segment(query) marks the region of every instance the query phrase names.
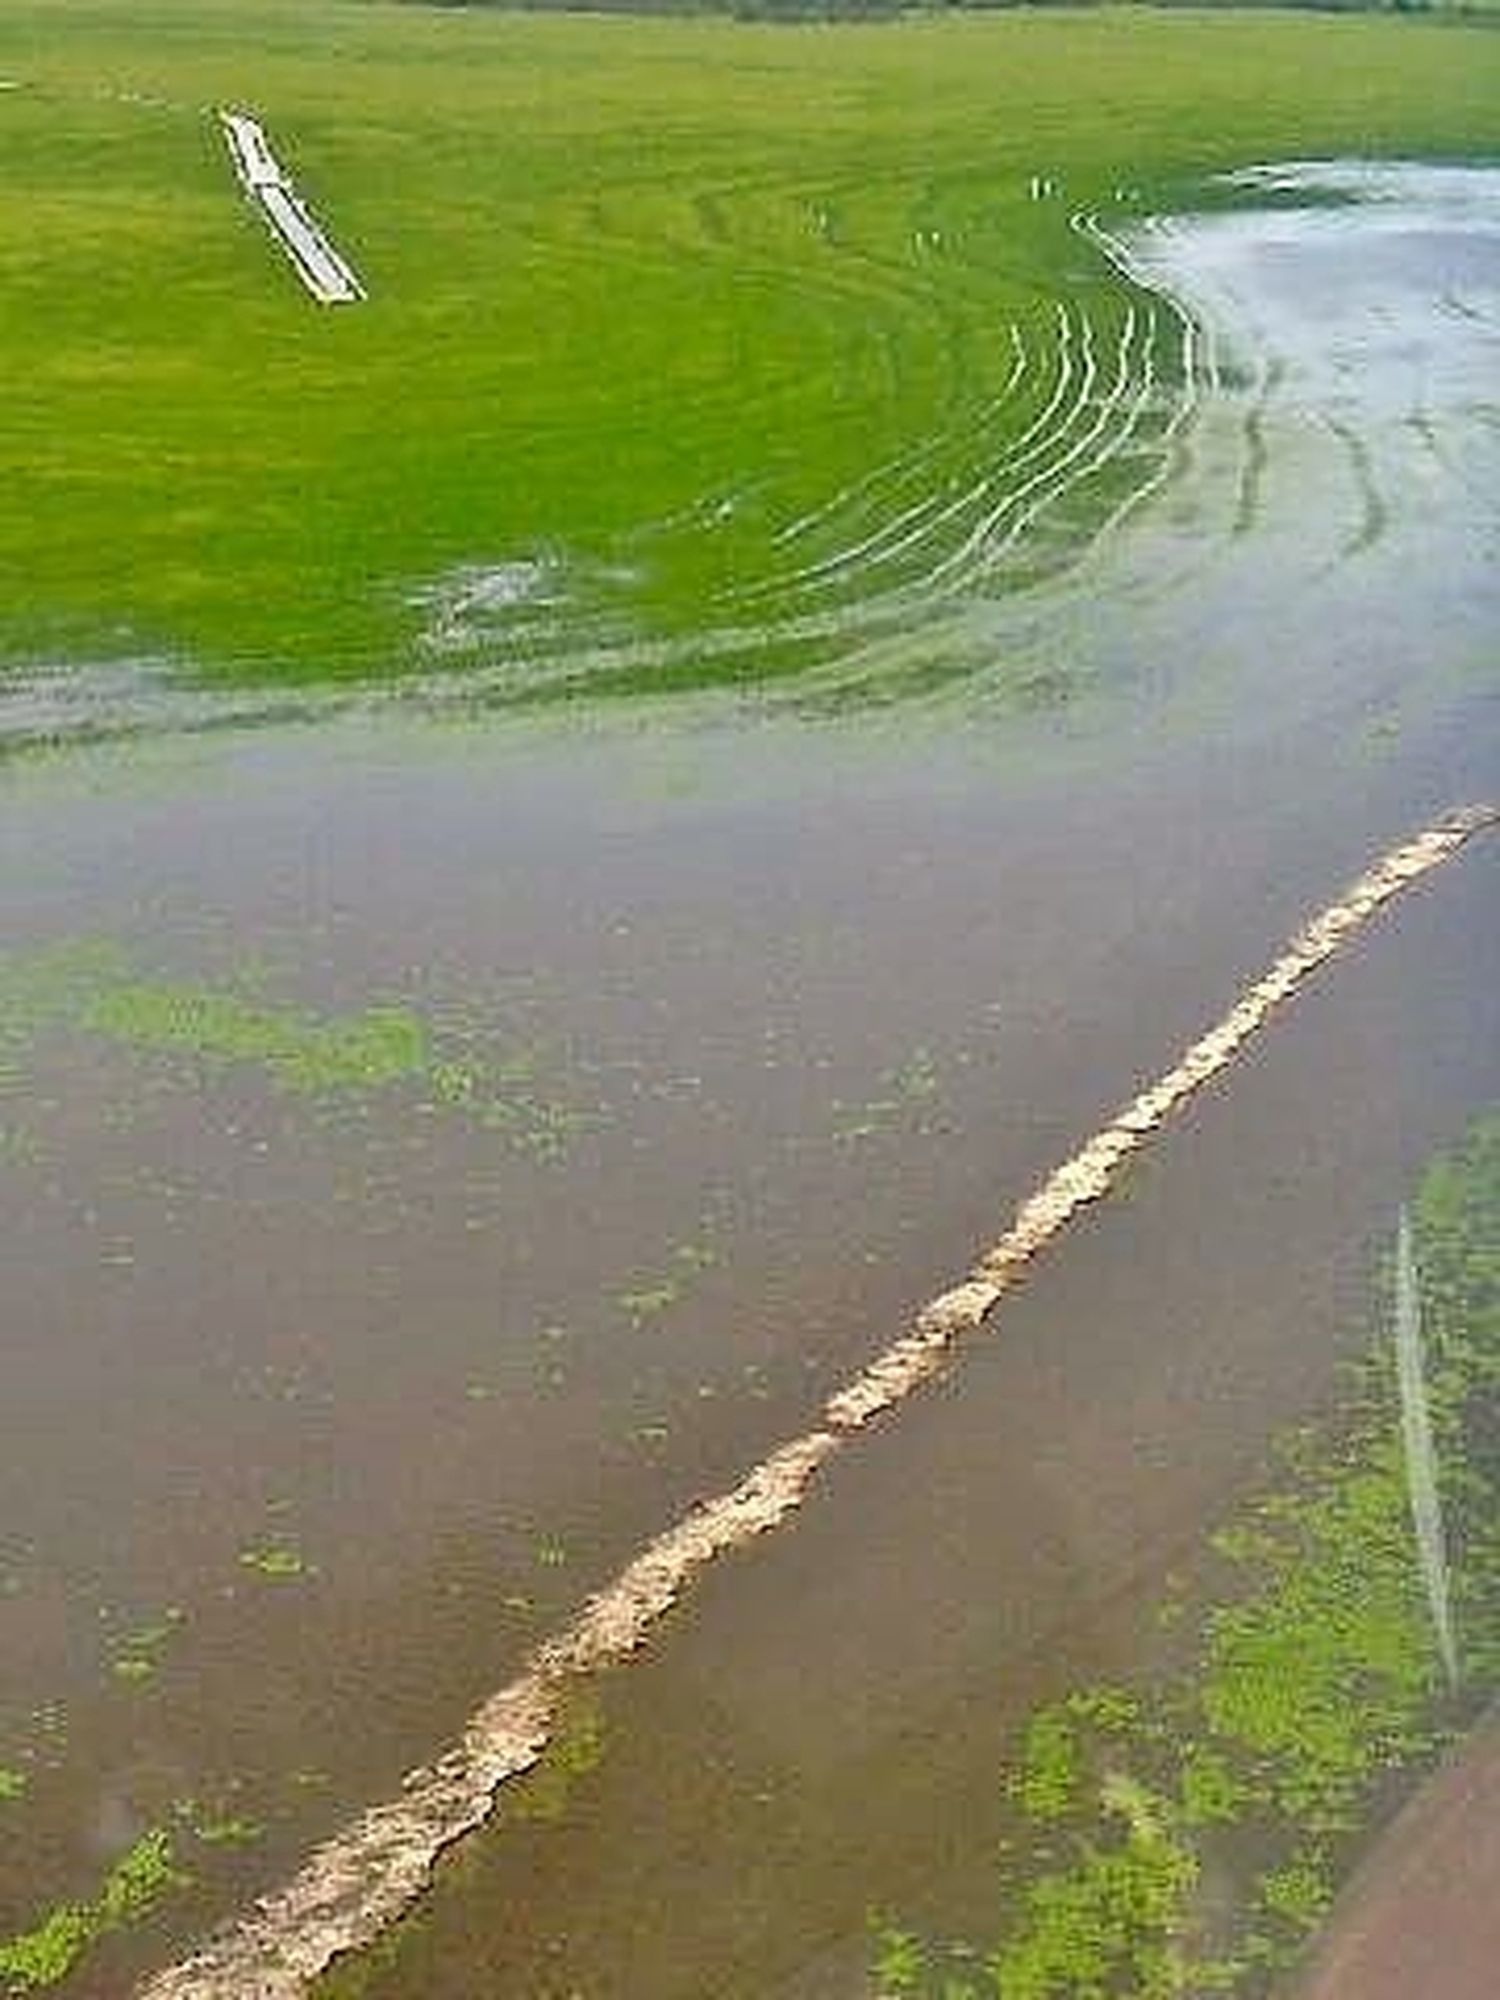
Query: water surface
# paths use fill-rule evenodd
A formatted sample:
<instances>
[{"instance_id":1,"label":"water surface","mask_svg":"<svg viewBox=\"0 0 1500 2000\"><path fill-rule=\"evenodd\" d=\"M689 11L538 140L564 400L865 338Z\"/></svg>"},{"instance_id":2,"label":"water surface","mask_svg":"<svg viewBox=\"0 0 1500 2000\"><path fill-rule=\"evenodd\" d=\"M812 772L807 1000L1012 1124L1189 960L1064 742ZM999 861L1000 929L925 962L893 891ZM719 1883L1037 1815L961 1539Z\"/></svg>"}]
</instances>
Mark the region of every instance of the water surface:
<instances>
[{"instance_id":1,"label":"water surface","mask_svg":"<svg viewBox=\"0 0 1500 2000\"><path fill-rule=\"evenodd\" d=\"M0 1763L25 1775L0 1859L0 1932L97 1882L143 1832L169 1825L196 1882L74 1974L69 1992L116 1994L452 1736L467 1711L640 1542L805 1422L821 1397L994 1234L1014 1200L1224 1007L1297 922L1390 841L1453 804L1500 790L1495 717L1497 178L1486 170L1313 169L1264 176L1269 205L1177 220L1126 245L1132 265L1208 327L1201 399L1171 475L1064 576L960 612L973 671L955 694L822 722L727 712L557 726L373 715L72 751L7 767L1 891L0 1204L8 1245L0 1406ZM1271 1432L1329 1403L1368 1306L1372 1252L1417 1167L1500 1082L1494 856L1481 847L1382 922L1048 1262L951 1382L852 1455L784 1538L716 1574L638 1669L603 1686L578 1782L554 1808L508 1815L460 1861L372 1991L683 1996L862 1992L870 1910L982 1936L996 1792L1015 1718L1050 1689L1145 1658L1163 1579L1257 1474Z\"/></svg>"}]
</instances>

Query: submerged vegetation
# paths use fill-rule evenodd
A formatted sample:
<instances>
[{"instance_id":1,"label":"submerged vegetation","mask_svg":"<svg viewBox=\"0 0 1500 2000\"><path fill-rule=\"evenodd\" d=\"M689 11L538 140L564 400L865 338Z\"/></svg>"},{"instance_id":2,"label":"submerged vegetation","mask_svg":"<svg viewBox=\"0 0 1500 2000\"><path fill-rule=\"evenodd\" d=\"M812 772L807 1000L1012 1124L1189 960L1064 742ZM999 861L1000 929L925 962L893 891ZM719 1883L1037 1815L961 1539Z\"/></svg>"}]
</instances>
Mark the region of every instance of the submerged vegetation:
<instances>
[{"instance_id":1,"label":"submerged vegetation","mask_svg":"<svg viewBox=\"0 0 1500 2000\"><path fill-rule=\"evenodd\" d=\"M58 1905L28 1931L0 1941L0 1981L5 1992L20 1995L59 1985L94 1945L110 1933L142 1921L169 1892L184 1885L188 1879L179 1866L171 1830L156 1827L141 1836L111 1868L91 1900Z\"/></svg>"},{"instance_id":2,"label":"submerged vegetation","mask_svg":"<svg viewBox=\"0 0 1500 2000\"><path fill-rule=\"evenodd\" d=\"M594 1116L545 1095L534 1075L535 1059L524 1049L493 1059L478 1055L451 1031L441 1033L408 1004L386 1003L338 1015L267 1000L244 981L204 982L144 976L121 946L81 940L25 953L0 954L0 1090L20 1076L40 1036L69 1034L185 1066L199 1080L239 1069L260 1075L276 1092L330 1102L406 1086L426 1108L448 1110L500 1135L509 1148L541 1161L555 1161Z\"/></svg>"},{"instance_id":3,"label":"submerged vegetation","mask_svg":"<svg viewBox=\"0 0 1500 2000\"><path fill-rule=\"evenodd\" d=\"M113 1934L148 1922L171 1897L194 1886L191 1850L244 1847L262 1838L264 1827L240 1813L215 1808L193 1799L178 1799L159 1823L144 1830L108 1869L93 1896L59 1903L39 1916L29 1929L0 1939L0 1994L20 1996L63 1986L97 1948Z\"/></svg>"},{"instance_id":4,"label":"submerged vegetation","mask_svg":"<svg viewBox=\"0 0 1500 2000\"><path fill-rule=\"evenodd\" d=\"M179 1606L169 1606L158 1620L136 1626L120 1635L110 1648L110 1670L116 1679L131 1684L139 1684L153 1679L159 1670L164 1652L183 1624L186 1614Z\"/></svg>"},{"instance_id":5,"label":"submerged vegetation","mask_svg":"<svg viewBox=\"0 0 1500 2000\"><path fill-rule=\"evenodd\" d=\"M304 1578L316 1573L314 1568L296 1547L283 1538L250 1545L241 1551L239 1560L242 1567L269 1581L286 1581Z\"/></svg>"},{"instance_id":6,"label":"submerged vegetation","mask_svg":"<svg viewBox=\"0 0 1500 2000\"><path fill-rule=\"evenodd\" d=\"M80 1012L77 1023L85 1031L142 1051L180 1052L210 1063L243 1063L264 1068L282 1090L303 1093L378 1087L423 1073L429 1066L422 1024L405 1008L377 1008L328 1023L296 1010L261 1007L231 991L124 979L101 990Z\"/></svg>"},{"instance_id":7,"label":"submerged vegetation","mask_svg":"<svg viewBox=\"0 0 1500 2000\"><path fill-rule=\"evenodd\" d=\"M1034 1712L1024 1725L1007 1785L1014 1823L1001 1860L999 1934L984 1946L931 1945L901 1927L880 1933L874 1973L882 1994L962 2000L1168 2000L1172 1995L1259 1994L1295 1957L1328 1908L1353 1841L1396 1775L1421 1769L1500 1678L1500 1471L1493 1452L1500 1418L1500 1115L1487 1116L1423 1177L1412 1218L1428 1350L1428 1391L1441 1489L1452 1524L1453 1621L1466 1699L1452 1700L1415 1543L1395 1372L1385 1336L1358 1372L1339 1420L1285 1440L1268 1488L1213 1537L1192 1589L1165 1608L1170 1659L1136 1686L1079 1689Z\"/></svg>"},{"instance_id":8,"label":"submerged vegetation","mask_svg":"<svg viewBox=\"0 0 1500 2000\"><path fill-rule=\"evenodd\" d=\"M1122 12L917 20L820 36L720 20L609 21L314 0L103 0L85 9L11 0L0 17L6 181L0 192L0 286L15 304L0 335L0 370L29 389L1 418L10 477L0 498L0 658L14 663L18 719L43 667L106 705L169 664L202 677L309 683L421 667L496 701L809 677L827 701L921 689L995 663L981 633L937 630L948 610L1054 566L1164 468L1188 367L1174 312L1125 278L1087 217L1118 230L1246 161L1347 152L1474 156L1500 139L1500 43L1477 30L1428 31L1401 23ZM309 304L233 186L211 107L252 103L371 290L367 304L326 312ZM1063 698L1063 665L1017 663L1017 700ZM358 61L330 60L357 27Z\"/></svg>"}]
</instances>

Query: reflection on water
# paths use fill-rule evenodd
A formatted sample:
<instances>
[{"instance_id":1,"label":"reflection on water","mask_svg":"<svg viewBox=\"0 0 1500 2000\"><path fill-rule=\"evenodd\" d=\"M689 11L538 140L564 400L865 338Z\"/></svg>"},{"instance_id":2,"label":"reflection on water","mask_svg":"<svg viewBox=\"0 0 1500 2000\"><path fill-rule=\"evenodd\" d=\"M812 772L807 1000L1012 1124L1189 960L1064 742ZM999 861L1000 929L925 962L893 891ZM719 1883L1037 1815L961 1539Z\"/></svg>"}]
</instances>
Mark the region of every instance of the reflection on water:
<instances>
[{"instance_id":1,"label":"reflection on water","mask_svg":"<svg viewBox=\"0 0 1500 2000\"><path fill-rule=\"evenodd\" d=\"M63 1902L93 1915L69 1992L116 1994L420 1759L635 1545L790 1431L995 1225L998 1213L1221 1008L1299 917L1392 837L1500 781L1480 664L1493 653L1494 432L1478 369L1492 335L1493 239L1435 202L1403 233L1384 204L1212 216L1130 246L1220 331L1218 370L1173 479L1060 582L953 612L973 666L964 688L874 723L536 733L362 719L14 765L6 777L0 1211L7 1239L0 1472L0 1828L0 1932L30 1935ZM1155 1658L1163 1585L1264 1474L1266 1439L1328 1404L1367 1296L1368 1252L1423 1158L1496 1091L1500 982L1490 860L1478 854L1382 928L1047 1270L996 1343L835 1481L788 1541L718 1577L645 1665L606 1687L543 1798L463 1861L391 1991L860 1992L872 1905L921 1937L996 1935L992 1846L1022 1720ZM1327 251L1367 358L1322 375L1304 307ZM1387 318L1356 301L1350 245L1383 228Z\"/></svg>"}]
</instances>

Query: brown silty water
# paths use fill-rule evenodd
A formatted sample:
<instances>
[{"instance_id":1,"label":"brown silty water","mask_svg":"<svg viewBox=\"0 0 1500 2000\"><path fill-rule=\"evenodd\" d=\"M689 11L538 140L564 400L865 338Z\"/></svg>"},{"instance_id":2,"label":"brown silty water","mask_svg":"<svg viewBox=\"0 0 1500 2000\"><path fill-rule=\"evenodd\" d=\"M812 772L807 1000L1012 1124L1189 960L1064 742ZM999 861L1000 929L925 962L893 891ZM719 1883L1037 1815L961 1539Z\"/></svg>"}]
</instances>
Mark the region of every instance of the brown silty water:
<instances>
[{"instance_id":1,"label":"brown silty water","mask_svg":"<svg viewBox=\"0 0 1500 2000\"><path fill-rule=\"evenodd\" d=\"M395 1078L300 1090L265 1059L219 1059L155 1031L52 1023L29 1038L4 1100L6 1244L0 1758L30 1779L0 1859L0 1934L95 1886L113 1857L189 1798L262 1831L192 1853L197 1885L94 1955L64 1990L117 1994L449 1740L467 1713L642 1542L788 1435L999 1229L1012 1203L1235 997L1290 931L1382 847L1451 805L1500 790L1492 707L1495 251L1478 176L1357 208L1187 223L1132 252L1240 345L1198 413L1179 474L1059 585L974 613L989 643L1064 659L1094 694L1059 712L1003 714L979 686L889 724L720 723L636 735L358 723L90 755L8 776L2 931L13 959L71 938L115 946L110 981L232 994L280 1020L347 1020L384 1003L428 1023L432 1061ZM860 1991L870 1907L956 1927L982 1916L979 1853L1008 1721L1041 1693L1130 1658L1175 1555L1253 1474L1270 1431L1323 1403L1364 1304L1369 1250L1419 1160L1497 1086L1494 860L1479 849L1389 914L1037 1275L950 1382L844 1461L782 1541L721 1568L659 1636L649 1660L601 1689L605 1756L556 1817L497 1818L375 1991L666 1995ZM149 1677L116 1669L175 1608ZM482 1114L440 1065L486 1079Z\"/></svg>"}]
</instances>

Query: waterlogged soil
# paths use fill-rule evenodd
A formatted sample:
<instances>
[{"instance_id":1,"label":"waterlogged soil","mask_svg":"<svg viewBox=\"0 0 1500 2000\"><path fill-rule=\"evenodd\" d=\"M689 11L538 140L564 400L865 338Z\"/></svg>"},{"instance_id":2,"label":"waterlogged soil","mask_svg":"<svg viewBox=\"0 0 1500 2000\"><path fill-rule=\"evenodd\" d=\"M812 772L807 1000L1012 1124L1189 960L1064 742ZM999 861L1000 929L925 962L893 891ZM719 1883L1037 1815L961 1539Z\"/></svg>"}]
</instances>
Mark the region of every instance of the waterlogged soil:
<instances>
[{"instance_id":1,"label":"waterlogged soil","mask_svg":"<svg viewBox=\"0 0 1500 2000\"><path fill-rule=\"evenodd\" d=\"M1456 804L1500 792L1495 712L1497 178L1457 170L1344 178L1308 208L1303 183L1133 242L1135 265L1213 327L1173 475L1058 581L973 607L963 693L811 722L695 710L531 726L345 717L318 727L156 737L7 764L0 883L0 1220L8 1247L0 1383L0 1939L33 1932L64 1902L93 1915L63 1990L117 1995L453 1737L467 1712L640 1543L779 1441L1002 1226L1011 1204L1223 1009L1298 922L1391 841ZM1038 1703L1152 1657L1168 1580L1257 1477L1273 1433L1337 1404L1340 1363L1367 1340L1374 1253L1422 1162L1500 1092L1500 947L1494 855L1483 841L1382 919L1042 1264L948 1383L850 1452L786 1533L713 1574L637 1667L602 1683L555 1761L445 1873L421 1920L350 1979L378 1994L815 1995L865 1992L872 1911L927 1933L984 1938L994 1926L992 1852L1017 1721ZM139 1907L105 1892L125 1856L161 1863Z\"/></svg>"}]
</instances>

